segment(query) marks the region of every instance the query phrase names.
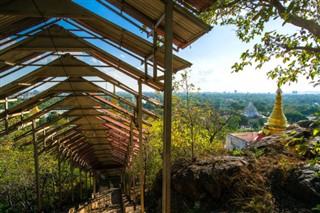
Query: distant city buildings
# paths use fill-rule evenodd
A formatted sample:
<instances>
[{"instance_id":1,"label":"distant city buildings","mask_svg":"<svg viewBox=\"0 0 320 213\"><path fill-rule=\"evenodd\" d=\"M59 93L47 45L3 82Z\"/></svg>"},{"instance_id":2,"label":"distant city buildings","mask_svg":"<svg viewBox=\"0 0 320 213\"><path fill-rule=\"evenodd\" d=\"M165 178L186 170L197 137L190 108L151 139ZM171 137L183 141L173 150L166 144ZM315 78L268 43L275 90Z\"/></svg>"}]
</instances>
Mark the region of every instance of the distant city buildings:
<instances>
[{"instance_id":1,"label":"distant city buildings","mask_svg":"<svg viewBox=\"0 0 320 213\"><path fill-rule=\"evenodd\" d=\"M257 137L259 133L257 132L242 132L238 133L227 133L226 138L226 140L225 149L230 150L240 150L244 148L254 141Z\"/></svg>"},{"instance_id":2,"label":"distant city buildings","mask_svg":"<svg viewBox=\"0 0 320 213\"><path fill-rule=\"evenodd\" d=\"M252 143L258 139L265 137L267 135L277 134L281 132L286 129L287 125L287 120L283 112L282 99L281 93L283 92L278 88L275 102L273 110L263 128L258 132L251 132L229 133L226 136L226 141L225 148L228 150L242 149L251 143ZM251 99L249 103L242 114L252 119L258 118L262 116L253 105L252 100Z\"/></svg>"}]
</instances>

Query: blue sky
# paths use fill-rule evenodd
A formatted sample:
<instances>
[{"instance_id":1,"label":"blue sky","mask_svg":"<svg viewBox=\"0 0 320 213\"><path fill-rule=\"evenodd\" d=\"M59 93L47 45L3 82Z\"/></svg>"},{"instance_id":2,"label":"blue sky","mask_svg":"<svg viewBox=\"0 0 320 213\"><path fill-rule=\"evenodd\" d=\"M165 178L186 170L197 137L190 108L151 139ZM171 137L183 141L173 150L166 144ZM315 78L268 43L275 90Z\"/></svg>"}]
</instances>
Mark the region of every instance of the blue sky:
<instances>
[{"instance_id":1,"label":"blue sky","mask_svg":"<svg viewBox=\"0 0 320 213\"><path fill-rule=\"evenodd\" d=\"M252 47L257 42L259 42L259 38L249 44L243 43L236 37L235 27L229 26L221 27L216 25L211 31L196 41L191 46L179 51L177 55L193 63L191 70L191 79L196 86L201 88L202 92L233 92L236 90L239 92L269 92L274 93L277 88L277 84L275 80L268 79L266 73L272 68L276 66L280 62L272 61L262 68L262 70L255 70L254 67L247 67L245 71L238 73L231 73L231 66L238 61L242 52ZM123 20L119 20L114 14L109 12L105 8L97 7L92 4L85 6L89 6L94 10L112 21L115 21L123 27L131 30L141 37L145 35ZM316 92L320 89L315 88L302 77L298 84L294 83L282 87L282 90L287 93L291 93L294 89L300 92ZM282 21L274 21L266 26L267 31L275 29L284 32L295 32L297 29L289 25L282 26ZM119 56L123 59L126 59L125 53ZM82 0L77 0L81 4L85 2ZM134 64L138 67L140 65Z\"/></svg>"},{"instance_id":2,"label":"blue sky","mask_svg":"<svg viewBox=\"0 0 320 213\"><path fill-rule=\"evenodd\" d=\"M260 70L255 70L254 67L247 67L245 71L238 73L231 73L231 66L238 61L242 52L253 46L253 44L259 41L258 39L251 43L247 44L241 42L236 36L235 31L235 27L229 26L224 27L216 26L208 33L196 41L191 46L179 51L177 55L193 63L191 70L191 81L204 92L233 92L236 90L240 92L262 93L269 92L273 93L277 90L276 81L268 79L266 75L267 71L276 66L280 62L274 61L270 62ZM141 33L139 29L120 18L112 12L102 6L94 0L76 0L76 2L110 20L142 37L146 38L145 33ZM133 59L128 55L114 48L96 41L91 41L101 48L105 48L112 54L138 68L143 69L139 61ZM320 89L312 87L305 79L301 78L298 84L286 85L281 88L286 93L290 93L294 90L301 92L316 92ZM285 32L292 32L298 30L293 27L289 26L282 27L282 22L276 21L266 26L268 30L276 29ZM115 70L105 68L104 72L118 79L128 81L127 84L133 88L136 88L136 83L131 81ZM1 80L1 85L6 84L5 80ZM144 87L146 92L151 89ZM90 62L98 64L95 60ZM17 76L11 76L11 80ZM66 24L64 27L68 27Z\"/></svg>"},{"instance_id":3,"label":"blue sky","mask_svg":"<svg viewBox=\"0 0 320 213\"><path fill-rule=\"evenodd\" d=\"M239 92L276 92L277 84L275 80L268 79L267 74L265 73L282 62L276 61L271 61L260 70L257 70L253 67L247 67L244 71L237 73L231 73L231 67L235 62L239 61L241 53L246 50L251 48L259 40L257 39L249 44L243 43L236 37L235 31L235 27L230 26L224 27L216 26L214 29L194 43L191 47L184 50L179 53L180 56L187 59L193 63L192 70L192 79L194 83L200 87L202 91L233 92L236 90ZM282 87L282 90L286 93L290 93L294 90L301 92L306 92L308 91L315 92L319 91L319 88L315 88L305 79L302 76L299 80L298 84L294 83ZM277 23L273 23L273 28L281 28L283 24ZM289 26L288 25L287 30L292 31L297 30Z\"/></svg>"}]
</instances>

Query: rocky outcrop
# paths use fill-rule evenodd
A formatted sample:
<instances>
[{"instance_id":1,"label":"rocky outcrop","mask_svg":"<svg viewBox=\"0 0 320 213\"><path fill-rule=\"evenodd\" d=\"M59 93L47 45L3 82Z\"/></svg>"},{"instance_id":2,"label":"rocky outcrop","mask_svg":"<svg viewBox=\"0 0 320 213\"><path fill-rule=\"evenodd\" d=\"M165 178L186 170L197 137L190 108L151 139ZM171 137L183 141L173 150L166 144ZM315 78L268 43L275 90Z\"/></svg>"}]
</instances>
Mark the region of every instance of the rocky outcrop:
<instances>
[{"instance_id":1,"label":"rocky outcrop","mask_svg":"<svg viewBox=\"0 0 320 213\"><path fill-rule=\"evenodd\" d=\"M225 203L233 192L234 178L241 170L246 169L249 164L244 157L222 156L220 157L207 157L192 163L184 162L176 162L172 167L172 211L170 212L188 212L189 210L194 208L197 203L203 207L204 212L209 211L209 209L215 209L215 210L223 208L219 203ZM149 206L148 212L161 212L161 191L162 173L159 172L153 188L154 196Z\"/></svg>"},{"instance_id":2,"label":"rocky outcrop","mask_svg":"<svg viewBox=\"0 0 320 213\"><path fill-rule=\"evenodd\" d=\"M298 153L296 146L305 145L311 150L315 143L320 143L318 138L312 135L315 124L306 120L297 124L289 126L282 134L266 137L252 144L244 151L245 155L240 157L228 156L213 156L199 159L194 162L176 162L172 168L172 212L188 212L197 209L201 212L235 212L239 211L250 212L311 212L311 209L320 203L320 165L311 166L307 160L311 152ZM160 212L161 208L161 172L160 172L155 183L154 190L154 195L149 204L148 212Z\"/></svg>"},{"instance_id":3,"label":"rocky outcrop","mask_svg":"<svg viewBox=\"0 0 320 213\"><path fill-rule=\"evenodd\" d=\"M188 198L194 200L202 200L209 199L214 201L218 201L222 200L225 196L230 187L230 182L225 181L240 172L240 170L249 164L241 157L224 156L222 157L215 157L203 159L199 161L192 164L175 164L173 169L172 180L172 185L174 190L179 193L184 195Z\"/></svg>"},{"instance_id":4,"label":"rocky outcrop","mask_svg":"<svg viewBox=\"0 0 320 213\"><path fill-rule=\"evenodd\" d=\"M298 169L293 170L288 178L288 182L286 185L286 189L288 192L290 194L298 200L300 200L306 203L310 203L313 207L320 203L320 165L316 164L318 165L313 166L307 165L301 168L296 168Z\"/></svg>"},{"instance_id":5,"label":"rocky outcrop","mask_svg":"<svg viewBox=\"0 0 320 213\"><path fill-rule=\"evenodd\" d=\"M320 164L313 167L307 166L292 168L289 172L276 167L267 174L263 174L254 167L255 163L245 157L234 157L227 156L223 157L214 157L193 163L180 163L174 164L172 172L172 212L186 212L191 209L195 208L196 203L200 206L202 212L218 211L229 212L241 211L248 212L311 212L311 208L316 206L320 201L320 176L315 175L320 171ZM156 198L153 199L153 205L149 205L148 212L161 212L161 172L157 180Z\"/></svg>"},{"instance_id":6,"label":"rocky outcrop","mask_svg":"<svg viewBox=\"0 0 320 213\"><path fill-rule=\"evenodd\" d=\"M299 123L293 124L287 127L286 130L279 134L268 136L265 137L260 139L246 147L245 151L252 151L260 149L264 149L265 153L263 154L268 155L274 155L279 154L292 155L292 153L286 147L286 145L290 145L293 146L297 143L303 142L308 139L312 136L313 128L305 128L305 126L309 126L313 123L310 121L302 121ZM298 125L301 124L302 126Z\"/></svg>"}]
</instances>

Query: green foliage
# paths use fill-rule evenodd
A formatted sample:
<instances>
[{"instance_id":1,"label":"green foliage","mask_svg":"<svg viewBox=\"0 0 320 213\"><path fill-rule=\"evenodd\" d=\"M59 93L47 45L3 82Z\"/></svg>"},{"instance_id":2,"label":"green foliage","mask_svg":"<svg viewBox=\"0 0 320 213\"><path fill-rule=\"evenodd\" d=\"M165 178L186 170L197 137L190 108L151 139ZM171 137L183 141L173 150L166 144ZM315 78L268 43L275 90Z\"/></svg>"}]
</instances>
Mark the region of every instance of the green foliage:
<instances>
[{"instance_id":1,"label":"green foliage","mask_svg":"<svg viewBox=\"0 0 320 213\"><path fill-rule=\"evenodd\" d=\"M271 191L267 188L268 182L267 178L263 176L263 174L259 171L251 170L245 167L244 166L235 176L229 177L226 181L230 182L230 184L234 185L234 190L232 193L232 197L230 201L231 205L233 205L238 211L243 212L275 212L274 205L274 200Z\"/></svg>"},{"instance_id":2,"label":"green foliage","mask_svg":"<svg viewBox=\"0 0 320 213\"><path fill-rule=\"evenodd\" d=\"M181 80L174 83L176 91L173 96L172 123L172 141L171 145L172 153L172 161L180 160L191 161L196 157L200 157L205 155L219 153L223 152L223 148L228 121L228 120L219 113L208 103L201 102L197 97L195 86L189 82L189 71L182 73ZM147 173L145 182L147 187L151 187L156 175L161 167L162 162L163 136L163 123L162 119L149 121L154 125L148 128L149 134L148 141L146 144L146 160L145 164Z\"/></svg>"},{"instance_id":3,"label":"green foliage","mask_svg":"<svg viewBox=\"0 0 320 213\"><path fill-rule=\"evenodd\" d=\"M0 213L4 213L9 212L9 207L2 203L0 203Z\"/></svg>"},{"instance_id":4,"label":"green foliage","mask_svg":"<svg viewBox=\"0 0 320 213\"><path fill-rule=\"evenodd\" d=\"M320 204L319 204L317 205L315 206L317 207L312 208L312 211L316 211L319 212L320 210Z\"/></svg>"},{"instance_id":5,"label":"green foliage","mask_svg":"<svg viewBox=\"0 0 320 213\"><path fill-rule=\"evenodd\" d=\"M22 208L26 212L31 212L35 210L36 203L35 199L35 172L34 163L33 146L16 147L11 139L12 135L8 135L7 139L3 141L0 147L0 212L4 212L8 210L10 212L21 212ZM42 200L45 212L49 212L55 208L57 208L58 194L57 186L58 180L58 168L57 159L51 155L46 153L39 156L39 176ZM71 179L70 166L67 162L62 162L62 183L64 194L66 196L71 189L70 183ZM75 185L79 183L79 170L75 168L73 179Z\"/></svg>"},{"instance_id":6,"label":"green foliage","mask_svg":"<svg viewBox=\"0 0 320 213\"><path fill-rule=\"evenodd\" d=\"M243 156L244 154L243 150L232 150L231 155L234 156Z\"/></svg>"},{"instance_id":7,"label":"green foliage","mask_svg":"<svg viewBox=\"0 0 320 213\"><path fill-rule=\"evenodd\" d=\"M300 75L304 76L317 86L320 82L319 74L320 74L319 46L320 42L320 31L319 2L316 0L283 0L265 1L245 0L241 1L235 0L217 0L209 11L200 15L205 21L214 25L233 25L237 27L236 34L240 40L247 43L256 38L261 38L261 42L254 45L253 49L245 51L241 55L241 61L234 64L232 68L236 72L243 71L244 67L254 65L259 69L272 59L279 61L278 65L268 72L268 78L277 79L280 85L289 82L297 82ZM283 25L292 25L298 28L290 34L289 32L283 33L281 29L266 31L265 27L267 23L276 23L276 19L280 19Z\"/></svg>"},{"instance_id":8,"label":"green foliage","mask_svg":"<svg viewBox=\"0 0 320 213\"><path fill-rule=\"evenodd\" d=\"M265 149L256 149L254 153L255 157L259 157L264 155L265 153Z\"/></svg>"},{"instance_id":9,"label":"green foliage","mask_svg":"<svg viewBox=\"0 0 320 213\"><path fill-rule=\"evenodd\" d=\"M240 116L239 125L242 126L247 126L249 123L249 118L247 116L241 115Z\"/></svg>"},{"instance_id":10,"label":"green foliage","mask_svg":"<svg viewBox=\"0 0 320 213\"><path fill-rule=\"evenodd\" d=\"M190 213L200 213L204 211L201 209L201 205L199 201L195 201L193 208L192 208L187 212Z\"/></svg>"},{"instance_id":11,"label":"green foliage","mask_svg":"<svg viewBox=\"0 0 320 213\"><path fill-rule=\"evenodd\" d=\"M21 116L9 118L9 126L13 129L17 130L0 138L0 212L21 212L22 209L25 212L36 212L35 176L34 159L32 140L32 134L28 134L18 140L16 138L32 130L30 125L21 126ZM59 182L58 167L58 162L55 156L45 152L39 155L39 171L40 193L44 212L51 212L58 207L59 202L58 186ZM63 161L61 164L61 182L63 194L62 203L70 202L72 188L71 181L75 187L79 187L80 180L79 176L80 172L76 167L72 174L69 162ZM52 127L57 127L67 122L69 118L56 119L59 115L53 112L49 114L48 119L42 117L36 121L37 127L54 120ZM40 107L46 108L62 99L60 98L54 98L49 100ZM3 121L0 125L1 130L5 129ZM31 115L27 114L22 117L26 118ZM84 186L84 177L82 180L82 186ZM21 101L20 99L17 103L11 103L14 105ZM75 196L77 200L80 196ZM88 189L83 190L87 191Z\"/></svg>"},{"instance_id":12,"label":"green foliage","mask_svg":"<svg viewBox=\"0 0 320 213\"><path fill-rule=\"evenodd\" d=\"M307 120L307 117L301 113L297 111L293 110L289 111L290 110L286 110L285 115L287 119L288 122L291 123L295 123L301 120Z\"/></svg>"},{"instance_id":13,"label":"green foliage","mask_svg":"<svg viewBox=\"0 0 320 213\"><path fill-rule=\"evenodd\" d=\"M317 163L320 163L320 141L317 141L314 145L312 150L311 151L315 156L314 160L311 162L313 166L314 165ZM313 131L313 136L320 136L320 128L315 128ZM312 211L320 211L320 204L319 204L317 205L315 206L317 207L312 208ZM318 175L320 175L320 173L318 170Z\"/></svg>"},{"instance_id":14,"label":"green foliage","mask_svg":"<svg viewBox=\"0 0 320 213\"><path fill-rule=\"evenodd\" d=\"M12 207L16 209L33 209L34 193L33 187L34 185L33 179L34 175L33 166L33 155L32 151L17 151L13 150L9 147L5 147L1 146L0 149L1 156L0 161L0 188L1 198L0 202L8 206Z\"/></svg>"},{"instance_id":15,"label":"green foliage","mask_svg":"<svg viewBox=\"0 0 320 213\"><path fill-rule=\"evenodd\" d=\"M157 120L153 120L149 121L154 125L151 125L153 126L148 128L149 132L148 141L145 146L145 154L146 154L145 159L145 163L146 181L145 179L146 188L151 188L155 179L157 174L161 168L162 166L162 144L163 146L162 139L162 127L163 121L160 119L155 119Z\"/></svg>"},{"instance_id":16,"label":"green foliage","mask_svg":"<svg viewBox=\"0 0 320 213\"><path fill-rule=\"evenodd\" d=\"M172 129L173 127L172 141L173 159L177 159L181 158L186 159L194 159L194 157L214 152L224 141L225 137L224 127L229 124L228 120L234 117L225 118L218 112L217 112L211 107L209 102L200 102L196 97L199 90L190 81L190 69L181 74L181 80L173 82L176 93L180 93L182 95L175 95L173 99L173 114ZM223 132L223 136L219 139L218 135Z\"/></svg>"},{"instance_id":17,"label":"green foliage","mask_svg":"<svg viewBox=\"0 0 320 213\"><path fill-rule=\"evenodd\" d=\"M193 145L194 157L199 157L211 154L220 154L225 152L223 147L226 133L239 131L240 126L247 125L255 126L258 131L263 125L265 120L261 118L253 121L242 115L240 108L244 109L249 102L251 97L257 105L257 108L263 109L267 117L270 113L273 106L275 94L256 94L210 93L199 93L197 88L190 82L189 71L185 71L182 75L174 84L176 89L173 94L172 125L172 161L181 160L192 161L192 143ZM146 176L146 187L151 188L156 175L162 166L163 130L163 122L160 118L159 120L150 120L149 122L153 124L152 127L148 127L149 135L146 145L146 160L145 164L147 173ZM310 106L319 101L319 95L284 95L283 100L286 105L284 109L303 109L303 106ZM261 157L264 153L264 149L258 150L251 154L256 157ZM148 96L158 100L163 100L158 94L148 93ZM235 151L233 155L243 155L243 151ZM306 111L307 114L312 111Z\"/></svg>"},{"instance_id":18,"label":"green foliage","mask_svg":"<svg viewBox=\"0 0 320 213\"><path fill-rule=\"evenodd\" d=\"M258 159L260 157L265 155L265 149L263 148L258 148L260 149L255 149L251 151L247 151L244 153L248 156L254 157L254 158Z\"/></svg>"},{"instance_id":19,"label":"green foliage","mask_svg":"<svg viewBox=\"0 0 320 213\"><path fill-rule=\"evenodd\" d=\"M311 150L309 151L315 156L311 163L314 165L318 163L320 163L320 142L319 140L317 141L316 142L311 145L313 145ZM313 130L313 135L314 137L319 136L320 136L320 127L318 127ZM319 119L317 123L319 126Z\"/></svg>"},{"instance_id":20,"label":"green foliage","mask_svg":"<svg viewBox=\"0 0 320 213\"><path fill-rule=\"evenodd\" d=\"M318 120L311 124L313 126L317 126L313 129L312 133L312 137L308 139L303 135L299 137L294 137L287 142L285 146L293 147L299 154L303 156L307 154L307 153L311 153L311 159L309 159L311 165L316 165L314 164L320 163L320 141L316 140L316 136L320 136L320 129L319 124L320 124L319 120ZM296 133L296 131L293 131L289 133L289 135L283 135L283 138L288 138L288 136L294 136ZM312 143L310 140L312 140L313 139Z\"/></svg>"}]
</instances>

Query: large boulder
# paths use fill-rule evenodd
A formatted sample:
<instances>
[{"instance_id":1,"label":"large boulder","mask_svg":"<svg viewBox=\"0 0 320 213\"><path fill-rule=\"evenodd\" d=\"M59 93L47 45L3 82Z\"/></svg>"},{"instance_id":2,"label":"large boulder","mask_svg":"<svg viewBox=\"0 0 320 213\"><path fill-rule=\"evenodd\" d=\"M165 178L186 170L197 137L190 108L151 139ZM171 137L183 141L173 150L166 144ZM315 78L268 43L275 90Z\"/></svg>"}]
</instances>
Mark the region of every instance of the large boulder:
<instances>
[{"instance_id":1,"label":"large boulder","mask_svg":"<svg viewBox=\"0 0 320 213\"><path fill-rule=\"evenodd\" d=\"M230 187L230 182L226 181L228 178L232 177L240 171L242 167L245 167L249 164L241 157L224 156L222 157L217 157L207 158L192 164L179 164L173 166L172 182L172 186L176 192L184 195L188 198L194 200L203 200L209 198L214 201L218 201L224 198Z\"/></svg>"},{"instance_id":2,"label":"large boulder","mask_svg":"<svg viewBox=\"0 0 320 213\"><path fill-rule=\"evenodd\" d=\"M297 199L309 204L311 205L309 206L315 206L320 203L320 165L318 163L314 166L307 165L301 168L298 168L292 171L287 181L286 189L291 195Z\"/></svg>"}]
</instances>

